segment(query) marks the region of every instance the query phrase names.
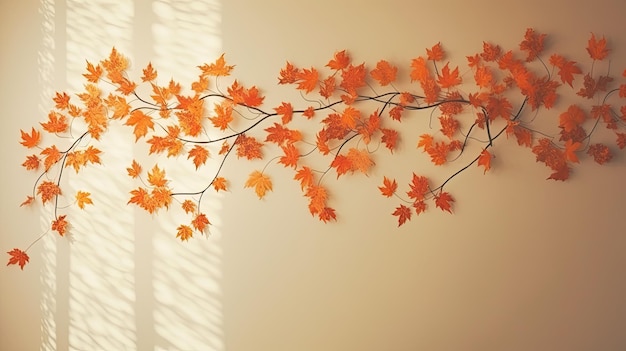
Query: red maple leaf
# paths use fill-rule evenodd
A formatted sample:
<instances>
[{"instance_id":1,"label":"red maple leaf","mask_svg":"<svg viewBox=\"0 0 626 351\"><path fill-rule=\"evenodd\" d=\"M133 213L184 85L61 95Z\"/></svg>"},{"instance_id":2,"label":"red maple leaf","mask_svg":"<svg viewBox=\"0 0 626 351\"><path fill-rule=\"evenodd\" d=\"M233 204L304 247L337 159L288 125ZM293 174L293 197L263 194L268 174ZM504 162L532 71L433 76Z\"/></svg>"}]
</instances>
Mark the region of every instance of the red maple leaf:
<instances>
[{"instance_id":1,"label":"red maple leaf","mask_svg":"<svg viewBox=\"0 0 626 351\"><path fill-rule=\"evenodd\" d=\"M398 227L406 223L406 221L411 219L412 213L411 209L408 207L404 205L400 205L400 206L396 208L394 212L391 214L398 217Z\"/></svg>"},{"instance_id":2,"label":"red maple leaf","mask_svg":"<svg viewBox=\"0 0 626 351\"><path fill-rule=\"evenodd\" d=\"M383 186L379 187L378 187L381 192L383 196L390 197L394 195L397 189L397 183L394 179L390 179L385 176L383 180Z\"/></svg>"},{"instance_id":3,"label":"red maple leaf","mask_svg":"<svg viewBox=\"0 0 626 351\"><path fill-rule=\"evenodd\" d=\"M454 200L451 195L447 192L440 192L439 194L434 196L435 203L436 207L440 208L442 211L446 211L450 213L452 212L451 207L451 203L455 201Z\"/></svg>"},{"instance_id":4,"label":"red maple leaf","mask_svg":"<svg viewBox=\"0 0 626 351\"><path fill-rule=\"evenodd\" d=\"M606 40L603 36L600 40L597 40L594 33L592 33L588 43L587 51L592 59L597 60L602 60L608 56L609 51L606 46Z\"/></svg>"},{"instance_id":5,"label":"red maple leaf","mask_svg":"<svg viewBox=\"0 0 626 351\"><path fill-rule=\"evenodd\" d=\"M29 257L26 253L26 252L16 248L12 250L7 252L10 256L10 258L6 266L15 264L19 265L22 270L23 270L24 265L28 263L29 261Z\"/></svg>"}]
</instances>

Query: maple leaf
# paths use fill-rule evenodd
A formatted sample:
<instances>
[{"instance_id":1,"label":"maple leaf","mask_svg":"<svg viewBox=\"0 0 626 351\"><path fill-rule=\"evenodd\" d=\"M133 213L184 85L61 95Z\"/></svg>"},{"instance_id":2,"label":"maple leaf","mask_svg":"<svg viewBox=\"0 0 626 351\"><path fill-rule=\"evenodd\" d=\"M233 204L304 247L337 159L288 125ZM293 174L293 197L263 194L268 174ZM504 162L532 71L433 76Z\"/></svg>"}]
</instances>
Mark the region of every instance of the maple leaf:
<instances>
[{"instance_id":1,"label":"maple leaf","mask_svg":"<svg viewBox=\"0 0 626 351\"><path fill-rule=\"evenodd\" d=\"M192 201L188 199L185 199L181 205L182 209L186 212L184 213L191 213L195 212L197 207L195 203Z\"/></svg>"},{"instance_id":2,"label":"maple leaf","mask_svg":"<svg viewBox=\"0 0 626 351\"><path fill-rule=\"evenodd\" d=\"M124 125L134 126L134 134L136 138L136 141L143 137L147 134L149 128L150 129L154 130L154 123L151 117L146 114L140 110L134 110L130 115L128 119Z\"/></svg>"},{"instance_id":3,"label":"maple leaf","mask_svg":"<svg viewBox=\"0 0 626 351\"><path fill-rule=\"evenodd\" d=\"M616 142L618 146L620 149L624 149L626 146L626 133L616 133L617 137L617 141Z\"/></svg>"},{"instance_id":4,"label":"maple leaf","mask_svg":"<svg viewBox=\"0 0 626 351\"><path fill-rule=\"evenodd\" d=\"M221 54L219 58L213 63L209 64L205 64L199 67L201 70L203 75L216 76L228 76L234 67L233 65L227 65L224 56L226 54Z\"/></svg>"},{"instance_id":5,"label":"maple leaf","mask_svg":"<svg viewBox=\"0 0 626 351\"><path fill-rule=\"evenodd\" d=\"M217 191L223 190L226 191L227 189L227 181L225 178L221 177L217 177L213 180L212 184L213 188Z\"/></svg>"},{"instance_id":6,"label":"maple leaf","mask_svg":"<svg viewBox=\"0 0 626 351\"><path fill-rule=\"evenodd\" d=\"M300 182L301 188L303 191L306 187L307 188L313 184L313 174L312 169L306 166L304 166L296 172L295 177L294 175L294 180L298 180Z\"/></svg>"},{"instance_id":7,"label":"maple leaf","mask_svg":"<svg viewBox=\"0 0 626 351\"><path fill-rule=\"evenodd\" d=\"M164 186L167 184L167 180L165 177L165 171L160 169L156 164L149 173L148 171L148 182L152 185L156 187L159 187Z\"/></svg>"},{"instance_id":8,"label":"maple leaf","mask_svg":"<svg viewBox=\"0 0 626 351\"><path fill-rule=\"evenodd\" d=\"M417 143L417 148L423 148L424 153L425 152L432 147L434 140L433 136L429 134L421 134L419 138L418 145Z\"/></svg>"},{"instance_id":9,"label":"maple leaf","mask_svg":"<svg viewBox=\"0 0 626 351\"><path fill-rule=\"evenodd\" d=\"M571 132L579 126L586 120L586 116L584 112L581 108L576 105L570 105L568 110L559 115L559 127L563 128L567 132Z\"/></svg>"},{"instance_id":10,"label":"maple leaf","mask_svg":"<svg viewBox=\"0 0 626 351\"><path fill-rule=\"evenodd\" d=\"M300 154L298 150L292 143L280 147L283 149L284 156L280 157L279 163L283 164L286 167L293 167L294 169L297 167L297 163L300 157Z\"/></svg>"},{"instance_id":11,"label":"maple leaf","mask_svg":"<svg viewBox=\"0 0 626 351\"><path fill-rule=\"evenodd\" d=\"M399 227L404 224L409 220L411 219L412 213L411 209L408 207L404 205L399 205L392 214L393 216L397 216L398 218L398 227Z\"/></svg>"},{"instance_id":12,"label":"maple leaf","mask_svg":"<svg viewBox=\"0 0 626 351\"><path fill-rule=\"evenodd\" d=\"M446 136L449 138L453 138L454 134L456 134L457 131L459 127L459 121L453 117L447 116L441 116L440 115L439 120L441 127L440 131Z\"/></svg>"},{"instance_id":13,"label":"maple leaf","mask_svg":"<svg viewBox=\"0 0 626 351\"><path fill-rule=\"evenodd\" d=\"M446 65L442 68L441 75L439 75L437 81L442 88L449 88L460 84L462 80L459 76L459 71L458 66L451 71L447 62Z\"/></svg>"},{"instance_id":14,"label":"maple leaf","mask_svg":"<svg viewBox=\"0 0 626 351\"><path fill-rule=\"evenodd\" d=\"M135 160L133 160L131 167L126 168L127 171L129 176L132 178L136 178L140 176L142 169L141 165Z\"/></svg>"},{"instance_id":15,"label":"maple leaf","mask_svg":"<svg viewBox=\"0 0 626 351\"><path fill-rule=\"evenodd\" d=\"M324 207L318 214L320 220L326 223L327 222L331 220L336 220L336 216L335 211L333 208L328 207Z\"/></svg>"},{"instance_id":16,"label":"maple leaf","mask_svg":"<svg viewBox=\"0 0 626 351\"><path fill-rule=\"evenodd\" d=\"M427 207L426 203L422 200L418 200L420 201L415 201L413 204L413 208L415 209L415 213L418 215L426 211Z\"/></svg>"},{"instance_id":17,"label":"maple leaf","mask_svg":"<svg viewBox=\"0 0 626 351\"><path fill-rule=\"evenodd\" d=\"M272 190L272 182L270 178L259 171L255 170L249 176L245 183L244 187L254 187L257 195L261 200L265 196L266 192Z\"/></svg>"},{"instance_id":18,"label":"maple leaf","mask_svg":"<svg viewBox=\"0 0 626 351\"><path fill-rule=\"evenodd\" d=\"M603 36L600 40L597 40L594 33L592 33L588 43L587 51L593 60L602 60L608 56L609 51L606 46L606 40Z\"/></svg>"},{"instance_id":19,"label":"maple leaf","mask_svg":"<svg viewBox=\"0 0 626 351\"><path fill-rule=\"evenodd\" d=\"M40 160L38 156L36 155L29 155L31 156L27 156L26 161L21 165L23 166L28 170L36 170L38 169L40 164Z\"/></svg>"},{"instance_id":20,"label":"maple leaf","mask_svg":"<svg viewBox=\"0 0 626 351\"><path fill-rule=\"evenodd\" d=\"M331 97L335 91L336 85L335 77L334 76L330 76L320 82L320 92L319 90L320 95L327 99Z\"/></svg>"},{"instance_id":21,"label":"maple leaf","mask_svg":"<svg viewBox=\"0 0 626 351\"><path fill-rule=\"evenodd\" d=\"M261 105L264 99L264 97L258 94L260 93L258 89L254 86L251 87L244 92L243 98L243 102L246 106L251 107L257 107Z\"/></svg>"},{"instance_id":22,"label":"maple leaf","mask_svg":"<svg viewBox=\"0 0 626 351\"><path fill-rule=\"evenodd\" d=\"M298 84L297 89L305 91L305 93L309 93L314 90L317 86L318 80L319 75L317 70L313 67L309 69L304 69L300 70L297 74L297 78Z\"/></svg>"},{"instance_id":23,"label":"maple leaf","mask_svg":"<svg viewBox=\"0 0 626 351\"><path fill-rule=\"evenodd\" d=\"M205 214L199 212L191 222L194 228L200 232L204 232L207 227L207 226L211 224Z\"/></svg>"},{"instance_id":24,"label":"maple leaf","mask_svg":"<svg viewBox=\"0 0 626 351\"><path fill-rule=\"evenodd\" d=\"M485 167L484 174L489 170L490 170L491 164L492 155L485 149L483 149L479 157L478 156L478 161L477 165L479 166L483 166Z\"/></svg>"},{"instance_id":25,"label":"maple leaf","mask_svg":"<svg viewBox=\"0 0 626 351\"><path fill-rule=\"evenodd\" d=\"M480 57L484 60L488 62L495 61L501 56L501 50L500 46L485 42L483 42L483 51L480 55Z\"/></svg>"},{"instance_id":26,"label":"maple leaf","mask_svg":"<svg viewBox=\"0 0 626 351\"><path fill-rule=\"evenodd\" d=\"M249 137L244 134L240 134L237 138L235 143L237 147L237 157L245 157L249 160L256 159L261 159L262 155L261 148L263 144L259 142L253 137Z\"/></svg>"},{"instance_id":27,"label":"maple leaf","mask_svg":"<svg viewBox=\"0 0 626 351\"><path fill-rule=\"evenodd\" d=\"M190 226L186 225L181 225L177 228L177 232L176 237L181 239L179 240L183 241L187 241L189 238L193 237L193 230Z\"/></svg>"},{"instance_id":28,"label":"maple leaf","mask_svg":"<svg viewBox=\"0 0 626 351\"><path fill-rule=\"evenodd\" d=\"M601 165L608 162L612 159L612 155L610 149L605 145L600 143L596 143L589 146L588 151L587 149L587 154L593 157L595 162Z\"/></svg>"},{"instance_id":29,"label":"maple leaf","mask_svg":"<svg viewBox=\"0 0 626 351\"><path fill-rule=\"evenodd\" d=\"M385 60L380 60L377 64L375 69L373 69L369 74L382 86L386 86L395 81L397 73L397 68Z\"/></svg>"},{"instance_id":30,"label":"maple leaf","mask_svg":"<svg viewBox=\"0 0 626 351\"><path fill-rule=\"evenodd\" d=\"M118 83L118 91L125 95L129 95L134 92L137 86L137 84L124 77L120 79L119 79L117 83Z\"/></svg>"},{"instance_id":31,"label":"maple leaf","mask_svg":"<svg viewBox=\"0 0 626 351\"><path fill-rule=\"evenodd\" d=\"M431 49L426 49L428 59L434 61L440 61L444 58L445 54L443 50L440 42L438 42L438 43L431 47Z\"/></svg>"},{"instance_id":32,"label":"maple leaf","mask_svg":"<svg viewBox=\"0 0 626 351\"><path fill-rule=\"evenodd\" d=\"M395 179L390 179L385 176L384 177L383 182L383 186L378 187L381 192L383 196L390 197L394 195L397 189L397 183Z\"/></svg>"},{"instance_id":33,"label":"maple leaf","mask_svg":"<svg viewBox=\"0 0 626 351\"><path fill-rule=\"evenodd\" d=\"M339 86L343 88L350 94L355 93L358 88L365 86L365 81L366 71L363 63L355 67L352 63L341 72L342 80Z\"/></svg>"},{"instance_id":34,"label":"maple leaf","mask_svg":"<svg viewBox=\"0 0 626 351\"><path fill-rule=\"evenodd\" d=\"M410 189L407 193L407 196L412 199L417 201L421 201L425 198L425 194L429 191L429 182L427 177L423 176L419 176L413 173L411 182L409 185Z\"/></svg>"},{"instance_id":35,"label":"maple leaf","mask_svg":"<svg viewBox=\"0 0 626 351\"><path fill-rule=\"evenodd\" d=\"M89 192L79 191L76 194L76 198L77 204L80 209L84 209L85 205L89 204L93 204L93 202L91 198L90 197L91 194Z\"/></svg>"},{"instance_id":36,"label":"maple leaf","mask_svg":"<svg viewBox=\"0 0 626 351\"><path fill-rule=\"evenodd\" d=\"M28 148L32 148L37 146L39 143L41 139L41 133L38 131L33 128L35 127L33 127L30 134L21 130L20 129L21 135L21 139L23 140L19 143Z\"/></svg>"},{"instance_id":37,"label":"maple leaf","mask_svg":"<svg viewBox=\"0 0 626 351\"><path fill-rule=\"evenodd\" d=\"M29 257L26 252L16 248L12 250L7 252L10 256L7 266L15 264L19 265L22 270L25 265L29 262Z\"/></svg>"},{"instance_id":38,"label":"maple leaf","mask_svg":"<svg viewBox=\"0 0 626 351\"><path fill-rule=\"evenodd\" d=\"M350 158L345 155L337 155L332 161L330 166L334 168L336 168L337 174L337 178L338 178L342 175L353 169L353 166Z\"/></svg>"},{"instance_id":39,"label":"maple leaf","mask_svg":"<svg viewBox=\"0 0 626 351\"><path fill-rule=\"evenodd\" d=\"M446 212L452 213L451 208L451 203L455 201L454 200L450 194L446 192L440 192L439 194L435 195L434 194L435 205L443 211L448 211Z\"/></svg>"},{"instance_id":40,"label":"maple leaf","mask_svg":"<svg viewBox=\"0 0 626 351\"><path fill-rule=\"evenodd\" d=\"M42 150L40 154L45 156L44 161L44 165L46 170L50 169L50 168L62 158L62 156L60 152L56 147L57 146L53 145L43 150Z\"/></svg>"},{"instance_id":41,"label":"maple leaf","mask_svg":"<svg viewBox=\"0 0 626 351\"><path fill-rule=\"evenodd\" d=\"M381 131L384 134L381 138L381 140L389 150L393 153L393 151L396 147L398 140L399 135L397 131L395 130L383 128Z\"/></svg>"},{"instance_id":42,"label":"maple leaf","mask_svg":"<svg viewBox=\"0 0 626 351\"><path fill-rule=\"evenodd\" d=\"M341 121L343 126L347 128L351 129L355 128L357 121L361 119L361 115L360 110L357 109L351 106L347 106L344 110L341 115Z\"/></svg>"},{"instance_id":43,"label":"maple leaf","mask_svg":"<svg viewBox=\"0 0 626 351\"><path fill-rule=\"evenodd\" d=\"M553 54L550 58L549 62L558 68L558 73L560 77L562 82L566 83L572 87L573 80L574 78L574 74L581 74L582 72L580 68L576 64L576 62L567 60L563 57L557 54Z\"/></svg>"},{"instance_id":44,"label":"maple leaf","mask_svg":"<svg viewBox=\"0 0 626 351\"><path fill-rule=\"evenodd\" d=\"M69 223L66 220L66 215L61 215L56 218L56 219L52 221L51 229L58 232L60 236L64 236L67 231Z\"/></svg>"},{"instance_id":45,"label":"maple leaf","mask_svg":"<svg viewBox=\"0 0 626 351\"><path fill-rule=\"evenodd\" d=\"M527 28L524 39L520 44L520 49L527 52L527 56L526 61L529 62L533 61L543 50L544 46L544 40L547 34L538 34L531 28Z\"/></svg>"},{"instance_id":46,"label":"maple leaf","mask_svg":"<svg viewBox=\"0 0 626 351\"><path fill-rule=\"evenodd\" d=\"M436 165L444 165L447 161L447 155L450 150L450 145L443 142L436 142L429 148L425 149L431 158L431 161Z\"/></svg>"},{"instance_id":47,"label":"maple leaf","mask_svg":"<svg viewBox=\"0 0 626 351\"><path fill-rule=\"evenodd\" d=\"M206 163L207 160L210 156L209 150L199 145L195 145L194 148L189 151L188 155L188 159L193 158L193 162L197 169L202 165Z\"/></svg>"},{"instance_id":48,"label":"maple leaf","mask_svg":"<svg viewBox=\"0 0 626 351\"><path fill-rule=\"evenodd\" d=\"M554 172L548 179L565 181L569 176L569 168L566 161L565 153L553 145L550 139L546 138L540 138L538 144L532 147L532 151L536 156L536 162L542 162L547 166L551 168Z\"/></svg>"},{"instance_id":49,"label":"maple leaf","mask_svg":"<svg viewBox=\"0 0 626 351\"><path fill-rule=\"evenodd\" d=\"M41 195L41 197L43 204L54 199L57 196L61 194L61 189L58 185L53 182L45 180L41 182L37 188L37 194Z\"/></svg>"},{"instance_id":50,"label":"maple leaf","mask_svg":"<svg viewBox=\"0 0 626 351\"><path fill-rule=\"evenodd\" d=\"M69 105L70 97L66 92L58 93L60 92L55 92L55 97L54 95L53 100L55 103L55 108L62 110L68 109Z\"/></svg>"},{"instance_id":51,"label":"maple leaf","mask_svg":"<svg viewBox=\"0 0 626 351\"><path fill-rule=\"evenodd\" d=\"M299 70L299 69L294 66L294 65L287 61L286 64L285 68L281 69L280 71L279 84L291 84L296 82L298 76Z\"/></svg>"},{"instance_id":52,"label":"maple leaf","mask_svg":"<svg viewBox=\"0 0 626 351\"><path fill-rule=\"evenodd\" d=\"M512 108L511 104L506 97L501 97L491 96L488 100L487 107L486 105L487 114L491 122L499 116L507 120L509 119L511 114Z\"/></svg>"},{"instance_id":53,"label":"maple leaf","mask_svg":"<svg viewBox=\"0 0 626 351\"><path fill-rule=\"evenodd\" d=\"M223 131L227 129L229 125L229 123L233 121L233 115L232 117L233 107L232 102L225 100L224 102L215 105L214 110L217 116L213 117L209 117L209 119L213 124L216 127Z\"/></svg>"},{"instance_id":54,"label":"maple leaf","mask_svg":"<svg viewBox=\"0 0 626 351\"><path fill-rule=\"evenodd\" d=\"M430 76L426 63L426 61L423 57L420 57L412 59L411 64L411 74L410 72L411 81L418 81L422 82L423 81Z\"/></svg>"},{"instance_id":55,"label":"maple leaf","mask_svg":"<svg viewBox=\"0 0 626 351\"><path fill-rule=\"evenodd\" d=\"M35 199L33 196L27 196L25 200L20 204L20 207L25 206L27 206L33 203Z\"/></svg>"},{"instance_id":56,"label":"maple leaf","mask_svg":"<svg viewBox=\"0 0 626 351\"><path fill-rule=\"evenodd\" d=\"M149 64L143 70L143 75L141 78L143 82L152 81L156 79L157 77L157 73L154 69L151 63L147 63Z\"/></svg>"},{"instance_id":57,"label":"maple leaf","mask_svg":"<svg viewBox=\"0 0 626 351\"><path fill-rule=\"evenodd\" d=\"M579 142L575 142L570 139L565 142L564 148L565 146L564 154L566 159L571 162L577 163L580 161L579 160L575 152L579 149L582 144Z\"/></svg>"},{"instance_id":58,"label":"maple leaf","mask_svg":"<svg viewBox=\"0 0 626 351\"><path fill-rule=\"evenodd\" d=\"M351 170L355 171L356 169L362 173L367 174L368 170L375 164L370 157L370 152L364 148L360 150L355 148L351 148L348 152L347 156L350 160L352 166Z\"/></svg>"},{"instance_id":59,"label":"maple leaf","mask_svg":"<svg viewBox=\"0 0 626 351\"><path fill-rule=\"evenodd\" d=\"M494 81L493 75L489 67L487 66L480 66L479 68L478 66L474 75L474 79L478 87L484 88L485 87L489 87L493 85L493 79Z\"/></svg>"},{"instance_id":60,"label":"maple leaf","mask_svg":"<svg viewBox=\"0 0 626 351\"><path fill-rule=\"evenodd\" d=\"M341 70L349 66L351 60L349 56L344 49L335 53L333 59L332 59L328 62L326 66L334 70Z\"/></svg>"},{"instance_id":61,"label":"maple leaf","mask_svg":"<svg viewBox=\"0 0 626 351\"><path fill-rule=\"evenodd\" d=\"M309 205L309 209L310 213L314 215L322 212L326 207L326 201L328 197L326 189L324 187L317 185L312 185L307 187L304 195L310 199Z\"/></svg>"},{"instance_id":62,"label":"maple leaf","mask_svg":"<svg viewBox=\"0 0 626 351\"><path fill-rule=\"evenodd\" d=\"M282 123L285 124L289 123L292 119L293 113L293 107L291 103L283 102L282 103L280 107L274 108L277 114L282 115Z\"/></svg>"},{"instance_id":63,"label":"maple leaf","mask_svg":"<svg viewBox=\"0 0 626 351\"><path fill-rule=\"evenodd\" d=\"M97 83L103 73L103 68L99 65L94 66L93 64L88 61L87 62L87 66L86 68L88 73L82 75L87 79L88 82Z\"/></svg>"},{"instance_id":64,"label":"maple leaf","mask_svg":"<svg viewBox=\"0 0 626 351\"><path fill-rule=\"evenodd\" d=\"M303 113L303 116L307 118L308 119L312 119L315 114L315 108L313 106L309 106Z\"/></svg>"}]
</instances>

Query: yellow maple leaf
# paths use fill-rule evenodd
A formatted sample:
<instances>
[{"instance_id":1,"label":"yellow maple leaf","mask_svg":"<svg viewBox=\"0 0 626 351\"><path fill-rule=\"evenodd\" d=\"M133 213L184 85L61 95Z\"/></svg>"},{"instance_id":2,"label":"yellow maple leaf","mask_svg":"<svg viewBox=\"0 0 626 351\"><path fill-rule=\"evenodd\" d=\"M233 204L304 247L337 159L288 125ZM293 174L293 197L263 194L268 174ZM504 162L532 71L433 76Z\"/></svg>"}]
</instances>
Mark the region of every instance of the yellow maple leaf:
<instances>
[{"instance_id":1,"label":"yellow maple leaf","mask_svg":"<svg viewBox=\"0 0 626 351\"><path fill-rule=\"evenodd\" d=\"M148 131L148 128L154 130L154 123L151 117L147 115L140 110L134 110L130 115L128 119L124 125L134 126L134 133L136 137L136 142L140 138L146 135Z\"/></svg>"},{"instance_id":2,"label":"yellow maple leaf","mask_svg":"<svg viewBox=\"0 0 626 351\"><path fill-rule=\"evenodd\" d=\"M91 194L89 192L79 191L76 194L76 198L77 204L80 209L84 209L85 205L88 204L93 204L92 200L90 197Z\"/></svg>"},{"instance_id":3,"label":"yellow maple leaf","mask_svg":"<svg viewBox=\"0 0 626 351\"><path fill-rule=\"evenodd\" d=\"M193 235L193 231L191 227L187 225L180 225L177 229L177 233L176 237L181 239L179 240L184 241L185 241L192 237Z\"/></svg>"},{"instance_id":4,"label":"yellow maple leaf","mask_svg":"<svg viewBox=\"0 0 626 351\"><path fill-rule=\"evenodd\" d=\"M245 187L254 187L256 193L260 199L263 198L268 190L271 191L272 189L272 182L270 178L259 171L255 170L249 176L245 184Z\"/></svg>"},{"instance_id":5,"label":"yellow maple leaf","mask_svg":"<svg viewBox=\"0 0 626 351\"><path fill-rule=\"evenodd\" d=\"M160 169L156 164L149 173L148 171L148 182L152 185L156 187L161 187L166 185L167 181L165 178L165 171Z\"/></svg>"}]
</instances>

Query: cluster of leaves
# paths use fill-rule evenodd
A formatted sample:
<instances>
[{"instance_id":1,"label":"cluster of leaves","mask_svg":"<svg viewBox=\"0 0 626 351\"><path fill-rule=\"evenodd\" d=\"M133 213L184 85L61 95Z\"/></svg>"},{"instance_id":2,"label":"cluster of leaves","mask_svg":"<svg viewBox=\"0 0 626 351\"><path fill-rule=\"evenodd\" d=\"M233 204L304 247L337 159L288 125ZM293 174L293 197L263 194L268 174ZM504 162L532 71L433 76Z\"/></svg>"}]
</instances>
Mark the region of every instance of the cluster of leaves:
<instances>
[{"instance_id":1,"label":"cluster of leaves","mask_svg":"<svg viewBox=\"0 0 626 351\"><path fill-rule=\"evenodd\" d=\"M596 66L610 55L606 39L591 35L586 48L591 68L585 72L580 64L561 54L545 55L544 50L545 35L528 28L517 50L506 50L495 44L484 41L482 51L466 57L464 72L447 59L443 46L439 42L409 62L411 89L396 89L398 67L383 59L370 68L364 63L354 63L346 50L336 52L323 69L298 67L289 61L279 72L278 85L292 85L304 98L304 107L285 100L275 107L264 106L264 94L255 86L247 86L230 76L234 66L227 64L223 54L214 63L199 65L199 74L188 91L175 81L159 82L157 71L148 63L139 80L131 80L127 74L128 60L114 49L107 58L96 64L87 62L84 91L73 95L58 91L53 99L55 104L46 121L28 131L21 131L21 145L36 152L26 157L23 167L40 174L23 205L51 203L55 211L49 228L62 236L71 228L66 214L60 214L59 198L72 199L82 209L93 203L88 190L66 195L61 182L68 167L79 173L85 166L101 164L98 142L114 121L132 128L135 142L144 141L149 147L149 154L175 158L185 157L198 171L213 160L216 166L205 187L195 192L178 192L172 188L165 169L157 164L147 165L135 160L125 170L142 185L131 190L128 202L151 213L170 208L175 200L190 217L190 222L178 225L176 236L186 241L196 233L206 233L211 224L200 203L208 191L226 191L231 186L222 167L230 159L263 160L268 148L281 153L270 161L293 170L293 179L299 183L310 213L324 222L336 220L336 210L328 204L329 192L323 181L323 176L333 171L338 178L346 174L367 173L374 165L372 154L381 144L393 154L402 133L400 123L416 111L429 110L431 118L436 113L439 129L418 135L416 145L437 166L447 165L469 150L469 144L478 145L475 156L437 185L425 175L414 173L406 191L401 191L394 177L383 176L380 192L384 197L396 197L401 203L392 212L400 225L426 210L430 202L443 211L452 213L454 197L443 189L449 181L473 165L490 171L494 141L503 135L530 151L551 170L549 179L562 181L569 178L572 167L586 154L600 165L611 160L613 146L592 142L591 135L602 125L615 132L617 148L626 148L626 104L619 107L609 104L610 97L626 98L626 84L615 83L606 64L606 73L598 75ZM532 127L536 114L555 107L563 88L569 88L582 100L582 104L571 104L557 117L558 134L551 136ZM262 198L273 189L272 179L264 168L252 170L244 184ZM9 263L22 267L30 260L25 250L9 250ZM306 162L306 157L316 152L329 161L321 168ZM58 142L43 146L40 128ZM313 129L292 127L295 118L313 125ZM151 93L141 94L140 86Z\"/></svg>"}]
</instances>

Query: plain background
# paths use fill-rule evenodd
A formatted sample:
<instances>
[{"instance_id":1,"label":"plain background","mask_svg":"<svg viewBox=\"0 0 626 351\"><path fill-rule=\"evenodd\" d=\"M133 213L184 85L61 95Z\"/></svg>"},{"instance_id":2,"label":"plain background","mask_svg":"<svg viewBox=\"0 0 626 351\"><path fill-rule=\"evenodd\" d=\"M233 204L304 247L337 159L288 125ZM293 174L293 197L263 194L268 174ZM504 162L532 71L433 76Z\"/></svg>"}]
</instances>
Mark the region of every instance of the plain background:
<instances>
[{"instance_id":1,"label":"plain background","mask_svg":"<svg viewBox=\"0 0 626 351\"><path fill-rule=\"evenodd\" d=\"M113 126L103 166L86 172L86 179L71 181L71 187L90 189L96 204L82 212L67 210L74 216L72 242L49 234L30 250L31 261L22 272L14 266L0 268L0 350L622 350L626 348L626 239L623 204L626 164L623 152L615 155L614 162L601 167L586 159L565 184L545 180L549 171L513 141L500 140L494 151L497 157L491 173L473 167L446 188L457 198L453 215L432 210L400 228L391 213L398 203L378 195L383 176L394 176L405 189L412 172L439 177L457 168L434 169L414 147L416 135L409 134L396 154L379 153L371 174L327 179L339 220L325 225L310 216L292 174L277 166L269 167L275 189L261 202L242 182L256 166L236 161L225 169L231 180L230 192L205 202L212 225L211 236L182 243L174 238L176 225L187 218L174 211L151 216L126 205L129 190L135 185L123 171L141 147L133 146L130 130ZM381 58L395 63L406 76L410 59L424 53L424 49L440 41L454 64L465 65L465 56L481 51L483 40L516 50L528 26L548 35L546 51L561 53L588 69L591 63L584 49L591 32L606 36L612 50L611 73L617 76L625 69L624 1L338 1L231 0L183 1L32 1L1 1L1 134L2 180L0 248L4 251L28 245L48 224L37 208L18 208L36 178L19 166L29 152L19 145L19 129L28 130L45 119L54 90L80 90L86 60L97 63L114 46L132 59L135 78L150 60L163 78L189 83L197 73L196 66L215 60L223 51L235 74L245 85L258 85L267 96L266 107L276 106L285 99L300 101L297 94L276 85L278 73L287 60L303 67L322 67L337 50L347 49L355 60L371 67ZM416 115L414 122L407 121L402 132L427 127L427 115ZM555 122L562 104L553 110L540 112L537 118ZM167 175L191 174L182 168Z\"/></svg>"}]
</instances>

